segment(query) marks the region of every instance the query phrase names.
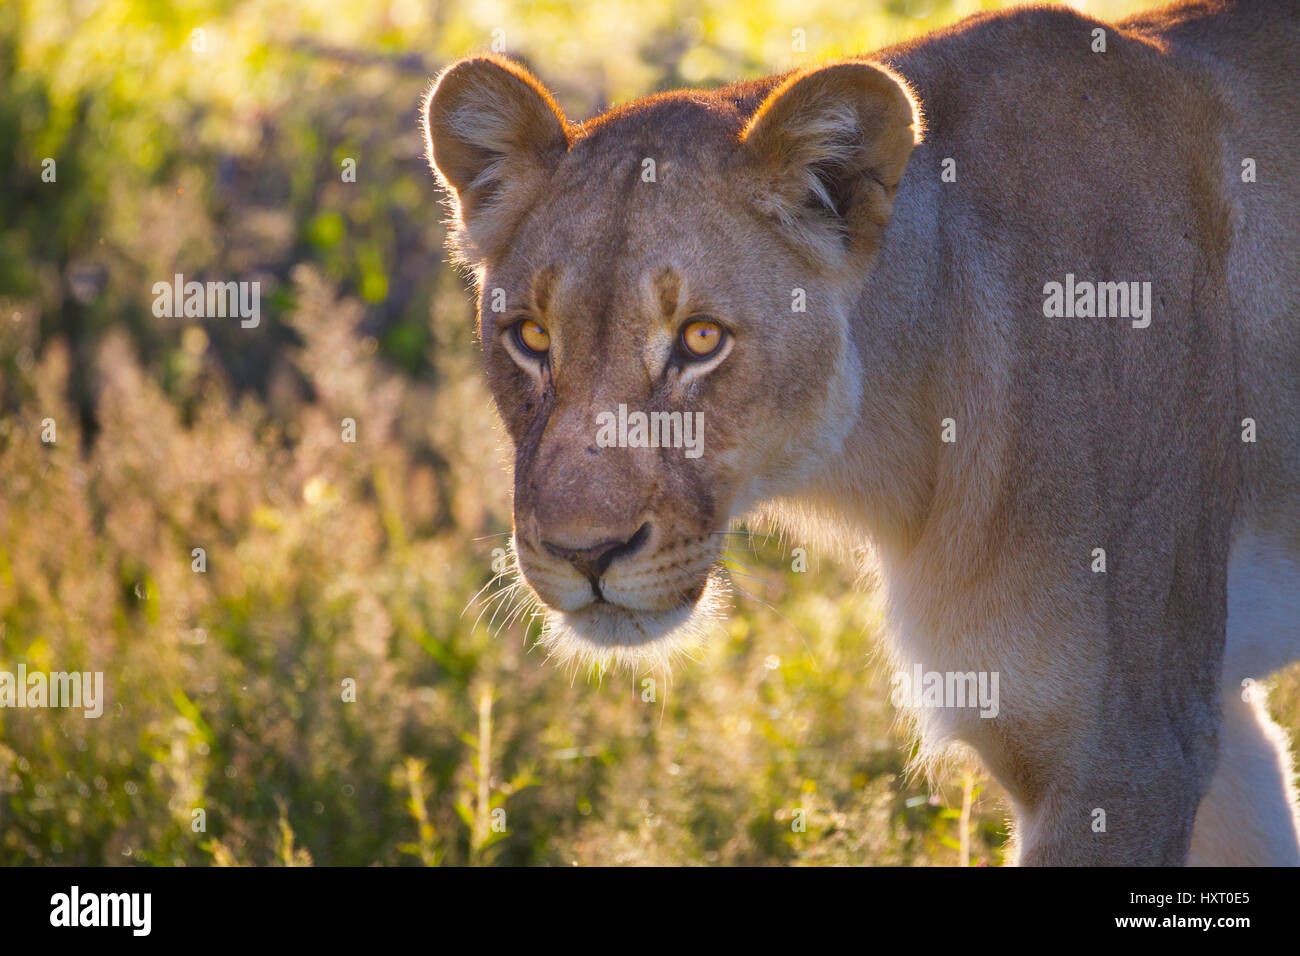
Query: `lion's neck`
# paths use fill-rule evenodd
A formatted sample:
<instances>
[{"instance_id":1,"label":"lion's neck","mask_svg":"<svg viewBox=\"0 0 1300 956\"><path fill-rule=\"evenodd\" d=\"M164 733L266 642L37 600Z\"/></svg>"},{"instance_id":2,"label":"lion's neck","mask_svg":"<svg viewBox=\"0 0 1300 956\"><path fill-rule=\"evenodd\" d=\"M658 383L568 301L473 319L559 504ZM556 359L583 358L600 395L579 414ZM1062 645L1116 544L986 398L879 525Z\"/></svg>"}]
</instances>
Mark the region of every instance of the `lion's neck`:
<instances>
[{"instance_id":1,"label":"lion's neck","mask_svg":"<svg viewBox=\"0 0 1300 956\"><path fill-rule=\"evenodd\" d=\"M897 196L892 220L852 318L853 346L861 367L862 385L858 419L839 458L831 460L811 484L809 493L830 515L873 538L882 549L909 551L930 513L943 421L957 411L943 408L938 386L944 371L945 332L948 327L940 235L935 150L928 144L918 147Z\"/></svg>"},{"instance_id":2,"label":"lion's neck","mask_svg":"<svg viewBox=\"0 0 1300 956\"><path fill-rule=\"evenodd\" d=\"M945 418L959 417L957 410L943 407L943 377L952 378L951 357L946 354L950 316L940 236L940 195L935 171L941 153L928 144L918 147L899 190L892 219L867 284L852 312L852 349L857 360L860 398L857 419L836 454L826 457L810 474L805 488L778 501L771 514L783 525L817 537L838 537L852 549L871 539L878 547L902 556L911 550L931 510Z\"/></svg>"}]
</instances>

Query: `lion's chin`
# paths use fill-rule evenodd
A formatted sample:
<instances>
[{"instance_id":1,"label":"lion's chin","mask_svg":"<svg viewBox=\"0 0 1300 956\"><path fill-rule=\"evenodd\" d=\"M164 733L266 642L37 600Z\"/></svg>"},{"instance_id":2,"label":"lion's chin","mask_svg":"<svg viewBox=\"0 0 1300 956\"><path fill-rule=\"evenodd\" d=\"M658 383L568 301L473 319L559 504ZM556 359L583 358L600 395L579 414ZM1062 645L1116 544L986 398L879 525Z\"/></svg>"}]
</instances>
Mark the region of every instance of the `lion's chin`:
<instances>
[{"instance_id":1,"label":"lion's chin","mask_svg":"<svg viewBox=\"0 0 1300 956\"><path fill-rule=\"evenodd\" d=\"M548 658L563 664L572 664L600 674L609 669L666 670L680 657L689 657L693 649L700 646L712 626L720 619L725 597L725 587L715 578L710 580L697 601L664 611L634 610L610 603L593 603L571 612L549 611L539 641L548 650Z\"/></svg>"}]
</instances>

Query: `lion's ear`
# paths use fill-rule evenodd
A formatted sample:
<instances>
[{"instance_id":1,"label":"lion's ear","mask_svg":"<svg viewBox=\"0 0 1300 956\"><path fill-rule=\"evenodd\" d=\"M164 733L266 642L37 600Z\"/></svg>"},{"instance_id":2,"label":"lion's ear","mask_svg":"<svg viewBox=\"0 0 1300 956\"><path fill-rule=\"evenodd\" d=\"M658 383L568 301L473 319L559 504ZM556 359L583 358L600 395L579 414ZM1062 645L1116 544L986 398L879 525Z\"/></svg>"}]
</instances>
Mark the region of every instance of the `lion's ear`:
<instances>
[{"instance_id":1,"label":"lion's ear","mask_svg":"<svg viewBox=\"0 0 1300 956\"><path fill-rule=\"evenodd\" d=\"M517 223L543 189L547 177L569 146L566 120L546 90L525 68L503 57L485 56L462 60L443 72L427 96L424 112L428 157L436 175L454 196L456 241L465 257L475 262L498 255Z\"/></svg>"},{"instance_id":2,"label":"lion's ear","mask_svg":"<svg viewBox=\"0 0 1300 956\"><path fill-rule=\"evenodd\" d=\"M742 155L755 204L817 262L831 267L844 262L846 253L873 254L891 214L893 199L909 157L920 134L921 122L905 84L883 68L863 62L844 62L797 73L773 89L745 128Z\"/></svg>"}]
</instances>

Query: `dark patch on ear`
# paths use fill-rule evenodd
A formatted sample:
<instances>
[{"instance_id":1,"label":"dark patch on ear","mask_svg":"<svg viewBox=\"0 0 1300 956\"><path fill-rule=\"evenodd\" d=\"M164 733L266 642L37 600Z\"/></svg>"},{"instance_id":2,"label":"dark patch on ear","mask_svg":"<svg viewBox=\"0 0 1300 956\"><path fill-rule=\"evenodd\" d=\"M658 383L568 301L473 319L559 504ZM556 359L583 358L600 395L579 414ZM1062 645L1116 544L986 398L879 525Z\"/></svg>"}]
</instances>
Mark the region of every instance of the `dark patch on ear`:
<instances>
[{"instance_id":1,"label":"dark patch on ear","mask_svg":"<svg viewBox=\"0 0 1300 956\"><path fill-rule=\"evenodd\" d=\"M809 169L811 175L821 184L830 203L829 209L816 193L810 193L806 201L809 209L818 210L824 209L836 217L843 218L849 210L853 194L853 182L847 175L843 164L827 160L812 163Z\"/></svg>"},{"instance_id":2,"label":"dark patch on ear","mask_svg":"<svg viewBox=\"0 0 1300 956\"><path fill-rule=\"evenodd\" d=\"M750 202L817 268L833 269L843 265L846 251L866 256L874 254L891 212L895 192L920 130L920 118L905 83L882 66L860 61L847 61L790 75L773 89L750 120L742 136L740 174L748 179Z\"/></svg>"}]
</instances>

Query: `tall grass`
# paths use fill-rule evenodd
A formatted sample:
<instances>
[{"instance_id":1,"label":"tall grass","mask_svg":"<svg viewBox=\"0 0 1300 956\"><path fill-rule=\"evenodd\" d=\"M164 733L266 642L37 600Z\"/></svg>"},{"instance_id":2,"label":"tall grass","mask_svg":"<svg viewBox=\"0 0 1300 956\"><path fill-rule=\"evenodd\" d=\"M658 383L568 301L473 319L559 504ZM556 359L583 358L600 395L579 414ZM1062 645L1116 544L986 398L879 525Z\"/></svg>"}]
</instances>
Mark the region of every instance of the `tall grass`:
<instances>
[{"instance_id":1,"label":"tall grass","mask_svg":"<svg viewBox=\"0 0 1300 956\"><path fill-rule=\"evenodd\" d=\"M907 775L908 744L888 704L888 682L871 657L883 627L878 595L815 551L807 574L791 571L791 543L739 538L731 557L754 574L696 662L665 672L589 680L548 667L531 647L537 625L490 601L509 523L506 447L478 373L470 306L461 278L441 264L441 213L422 156L414 109L431 72L455 55L485 47L500 24L578 116L612 100L682 82L711 82L788 66L791 25L808 28L810 57L878 45L948 20L971 4L704 3L656 5L134 2L17 1L0 8L0 461L0 668L104 671L108 704L98 720L67 711L0 710L0 863L130 864L1000 863L1006 838L996 787L959 763L933 784ZM263 325L243 331L234 320L155 319L150 286L175 274L263 282ZM1300 727L1300 683L1292 673L1274 697L1282 721ZM207 29L209 56L192 50L193 30ZM357 182L340 179L343 159L357 160ZM57 160L57 181L41 180L43 159Z\"/></svg>"}]
</instances>

